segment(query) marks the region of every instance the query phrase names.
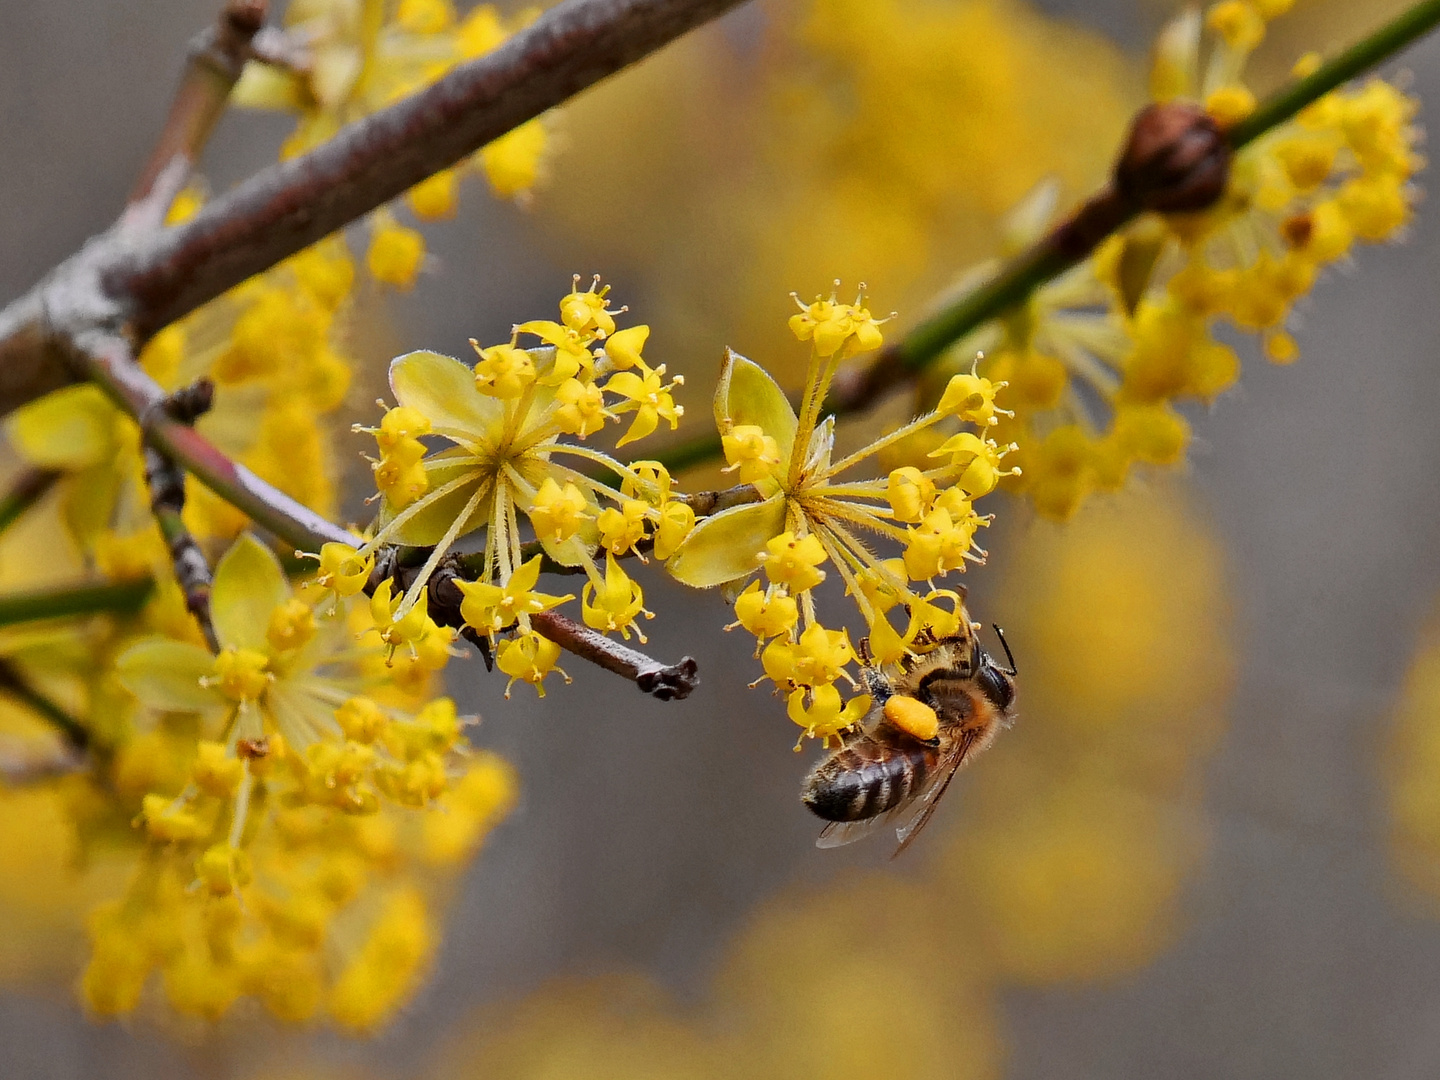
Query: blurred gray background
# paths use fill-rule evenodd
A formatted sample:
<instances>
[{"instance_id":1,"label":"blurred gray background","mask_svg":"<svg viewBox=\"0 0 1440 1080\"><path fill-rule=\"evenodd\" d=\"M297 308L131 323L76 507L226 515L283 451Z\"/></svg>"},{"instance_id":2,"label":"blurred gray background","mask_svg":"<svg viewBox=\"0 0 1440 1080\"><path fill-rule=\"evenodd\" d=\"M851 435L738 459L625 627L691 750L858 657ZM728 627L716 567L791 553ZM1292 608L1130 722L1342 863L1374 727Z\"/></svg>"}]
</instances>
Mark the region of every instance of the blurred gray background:
<instances>
[{"instance_id":1,"label":"blurred gray background","mask_svg":"<svg viewBox=\"0 0 1440 1080\"><path fill-rule=\"evenodd\" d=\"M1420 628L1440 587L1440 356L1440 221L1423 205L1406 244L1362 251L1354 274L1331 274L1302 313L1302 361L1287 370L1247 362L1243 386L1199 420L1190 481L1226 543L1241 664L1224 743L1209 764L1205 794L1215 831L1210 856L1185 887L1185 927L1177 944L1142 972L1112 985L1007 993L1002 1001L1011 1076L1031 1080L1091 1077L1431 1077L1440 1073L1440 924L1398 903L1384 851L1376 752ZM702 992L719 954L755 903L794 880L825 880L839 864L880 860L883 852L816 852L813 826L794 799L802 767L768 697L714 691L755 677L747 641L715 632L726 616L717 599L688 607L652 575L647 579L658 653L699 657L706 687L687 703L661 705L578 663L568 665L577 682L537 707L527 689L509 704L473 658L451 669L462 706L487 717L479 739L510 757L523 776L524 800L463 880L433 981L379 1041L367 1045L321 1037L339 1071L407 1072L434 1046L435 1036L484 1002L521 995L558 971L597 972L631 964L654 972L684 999ZM114 217L158 127L186 39L213 17L214 0L149 0L145 3L0 0L0 296L14 296ZM532 243L528 215L468 188L460 221L429 232L443 270L394 303L397 337L458 354L469 336L500 340L516 313L547 311L574 268L554 240ZM143 1024L90 1025L62 989L0 995L0 1075L45 1080L245 1074L248 1060L284 1061L287 1034L215 1048L170 1042ZM267 160L289 124L272 116L230 116L215 139L207 172L218 190ZM1143 48L1159 16L1136 0L1053 0L1040 6L1095 25L1132 49ZM1425 105L1440 103L1440 38L1403 56ZM620 281L618 291L639 312L645 303ZM969 581L982 607L988 573ZM998 575L1007 545L993 536Z\"/></svg>"}]
</instances>

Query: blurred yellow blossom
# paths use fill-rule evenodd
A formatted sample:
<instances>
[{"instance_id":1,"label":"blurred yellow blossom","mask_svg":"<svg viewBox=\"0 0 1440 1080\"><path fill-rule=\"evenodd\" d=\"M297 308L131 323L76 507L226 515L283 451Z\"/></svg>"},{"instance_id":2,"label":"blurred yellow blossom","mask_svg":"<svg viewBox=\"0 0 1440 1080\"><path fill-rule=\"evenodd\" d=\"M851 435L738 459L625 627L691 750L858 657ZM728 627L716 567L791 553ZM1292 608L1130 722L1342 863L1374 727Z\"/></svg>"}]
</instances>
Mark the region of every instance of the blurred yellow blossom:
<instances>
[{"instance_id":1,"label":"blurred yellow blossom","mask_svg":"<svg viewBox=\"0 0 1440 1080\"><path fill-rule=\"evenodd\" d=\"M422 885L427 867L443 868L467 857L513 799L514 776L492 755L461 755L462 722L448 698L399 709L387 699L413 700L411 692L374 679L385 651L416 636L388 621L389 597L376 590L379 638L356 644L354 622L367 608L349 599L356 588L292 590L274 556L250 536L242 536L216 566L210 606L220 654L186 641L151 636L131 643L115 664L118 677L164 734L177 724L175 741L132 738L116 758L115 793L135 800L134 826L147 836L123 898L97 908L89 923L93 949L81 986L88 1007L103 1015L134 1011L152 974L158 972L166 1001L177 1011L214 1021L244 996L256 997L278 1018L297 1022L327 1016L342 1026L366 1031L376 1026L412 993L431 951L435 932ZM333 544L320 577L358 574L344 569L355 552ZM318 614L302 598L316 592L335 598L330 613ZM456 814L443 839L427 823L427 817ZM148 759L177 752L179 769Z\"/></svg>"}]
</instances>

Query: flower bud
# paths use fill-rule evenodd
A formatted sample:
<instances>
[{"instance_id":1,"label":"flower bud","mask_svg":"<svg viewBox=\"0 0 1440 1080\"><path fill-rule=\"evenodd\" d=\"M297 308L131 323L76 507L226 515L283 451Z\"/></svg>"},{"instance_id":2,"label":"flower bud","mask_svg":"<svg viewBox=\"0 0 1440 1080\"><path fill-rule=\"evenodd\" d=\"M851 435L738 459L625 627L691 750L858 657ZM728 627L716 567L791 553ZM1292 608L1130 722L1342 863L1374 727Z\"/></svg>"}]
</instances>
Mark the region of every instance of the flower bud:
<instances>
[{"instance_id":1,"label":"flower bud","mask_svg":"<svg viewBox=\"0 0 1440 1080\"><path fill-rule=\"evenodd\" d=\"M1206 209L1215 203L1224 192L1228 179L1232 153L1227 141L1215 119L1193 103L1174 101L1148 106L1135 117L1125 148L1115 168L1114 181L1121 195L1142 210L1165 212L1190 212Z\"/></svg>"}]
</instances>

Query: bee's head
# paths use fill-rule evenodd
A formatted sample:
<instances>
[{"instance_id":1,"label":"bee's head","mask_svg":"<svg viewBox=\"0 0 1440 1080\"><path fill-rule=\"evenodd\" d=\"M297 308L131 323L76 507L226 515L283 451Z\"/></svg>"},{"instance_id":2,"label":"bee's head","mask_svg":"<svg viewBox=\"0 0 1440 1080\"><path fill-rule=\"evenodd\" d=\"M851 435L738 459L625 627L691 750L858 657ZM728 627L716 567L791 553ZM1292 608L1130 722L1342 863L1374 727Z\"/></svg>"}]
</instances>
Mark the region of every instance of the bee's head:
<instances>
[{"instance_id":1,"label":"bee's head","mask_svg":"<svg viewBox=\"0 0 1440 1080\"><path fill-rule=\"evenodd\" d=\"M990 702L1002 711L1008 710L1015 697L1015 683L1012 671L1007 671L996 666L990 656L981 649L975 677L981 691Z\"/></svg>"},{"instance_id":2,"label":"bee's head","mask_svg":"<svg viewBox=\"0 0 1440 1080\"><path fill-rule=\"evenodd\" d=\"M992 657L976 644L972 659L972 669L983 693L989 701L1002 710L1007 710L1014 700L1016 668L1013 655L1003 632L999 626L995 624L994 629L1005 651L1009 668L1003 669L996 665Z\"/></svg>"}]
</instances>

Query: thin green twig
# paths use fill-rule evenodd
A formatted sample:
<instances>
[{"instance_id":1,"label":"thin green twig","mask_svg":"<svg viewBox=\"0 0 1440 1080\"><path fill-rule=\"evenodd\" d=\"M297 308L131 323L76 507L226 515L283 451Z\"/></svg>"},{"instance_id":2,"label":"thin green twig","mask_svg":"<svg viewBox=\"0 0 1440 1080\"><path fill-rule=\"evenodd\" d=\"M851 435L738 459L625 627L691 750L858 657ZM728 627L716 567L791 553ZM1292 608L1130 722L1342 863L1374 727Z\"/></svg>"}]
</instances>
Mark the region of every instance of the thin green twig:
<instances>
[{"instance_id":1,"label":"thin green twig","mask_svg":"<svg viewBox=\"0 0 1440 1080\"><path fill-rule=\"evenodd\" d=\"M0 626L49 619L107 613L128 614L137 611L144 603L153 588L153 582L147 579L132 581L71 586L0 595Z\"/></svg>"},{"instance_id":2,"label":"thin green twig","mask_svg":"<svg viewBox=\"0 0 1440 1080\"><path fill-rule=\"evenodd\" d=\"M1230 129L1229 137L1232 147L1239 149L1272 128L1290 119L1308 105L1330 91L1383 62L1440 24L1440 0L1422 0L1374 32L1324 63L1312 73L1296 81L1260 104L1255 111Z\"/></svg>"}]
</instances>

